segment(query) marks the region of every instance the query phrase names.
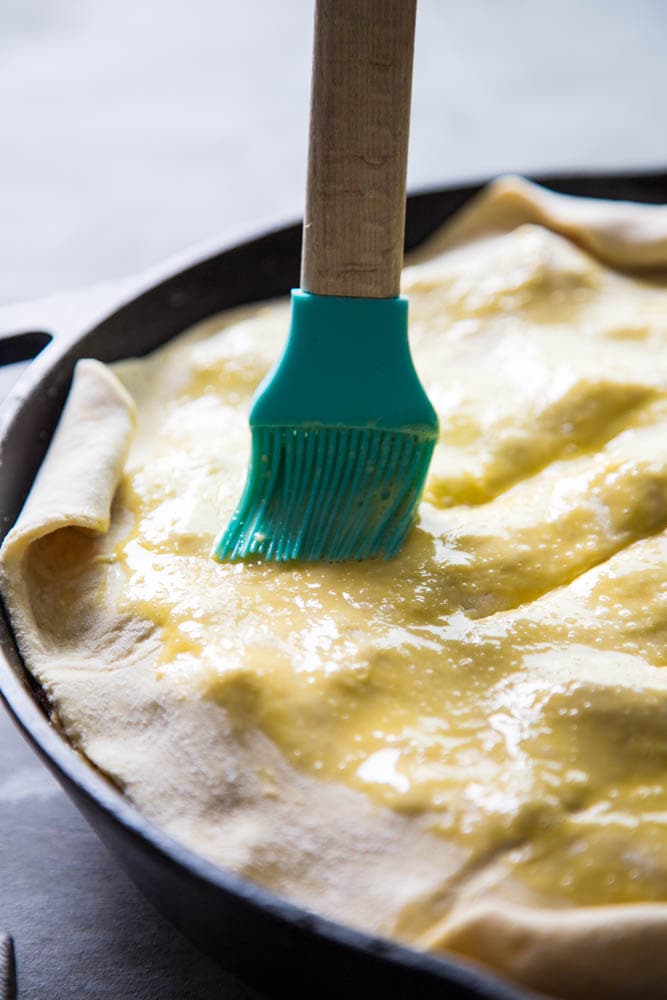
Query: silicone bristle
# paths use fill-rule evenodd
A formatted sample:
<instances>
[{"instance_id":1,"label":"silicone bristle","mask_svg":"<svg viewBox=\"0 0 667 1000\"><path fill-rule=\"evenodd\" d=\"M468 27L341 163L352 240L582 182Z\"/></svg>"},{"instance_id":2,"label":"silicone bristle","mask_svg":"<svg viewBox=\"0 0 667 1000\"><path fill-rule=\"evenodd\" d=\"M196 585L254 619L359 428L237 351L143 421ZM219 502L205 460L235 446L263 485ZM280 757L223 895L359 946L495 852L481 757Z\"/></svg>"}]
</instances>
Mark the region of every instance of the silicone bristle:
<instances>
[{"instance_id":1,"label":"silicone bristle","mask_svg":"<svg viewBox=\"0 0 667 1000\"><path fill-rule=\"evenodd\" d=\"M271 561L342 561L395 556L414 522L434 446L434 438L403 431L327 428L295 429L259 427L252 430L252 459L243 496L229 524L216 543L214 556L224 562L259 558Z\"/></svg>"}]
</instances>

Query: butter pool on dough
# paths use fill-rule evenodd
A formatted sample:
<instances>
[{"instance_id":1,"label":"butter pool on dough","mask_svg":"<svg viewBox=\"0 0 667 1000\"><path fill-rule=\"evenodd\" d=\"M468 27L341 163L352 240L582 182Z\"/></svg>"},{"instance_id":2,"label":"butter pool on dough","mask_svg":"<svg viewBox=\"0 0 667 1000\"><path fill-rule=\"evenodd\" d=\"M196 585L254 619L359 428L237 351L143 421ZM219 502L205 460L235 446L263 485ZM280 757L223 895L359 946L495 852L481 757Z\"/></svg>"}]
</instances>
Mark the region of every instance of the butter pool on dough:
<instances>
[{"instance_id":1,"label":"butter pool on dough","mask_svg":"<svg viewBox=\"0 0 667 1000\"><path fill-rule=\"evenodd\" d=\"M441 420L441 433L417 527L394 561L336 565L220 565L209 558L213 536L234 507L248 461L247 415L250 396L279 351L289 314L283 302L239 310L199 325L147 358L116 364L80 363L57 435L24 510L3 547L4 592L25 661L45 687L66 735L154 821L210 859L336 919L428 948L455 950L554 996L626 998L630 981L642 997L662 997L667 976L667 650L667 220L664 209L574 201L511 178L495 184L435 238L405 272L415 362Z\"/></svg>"}]
</instances>

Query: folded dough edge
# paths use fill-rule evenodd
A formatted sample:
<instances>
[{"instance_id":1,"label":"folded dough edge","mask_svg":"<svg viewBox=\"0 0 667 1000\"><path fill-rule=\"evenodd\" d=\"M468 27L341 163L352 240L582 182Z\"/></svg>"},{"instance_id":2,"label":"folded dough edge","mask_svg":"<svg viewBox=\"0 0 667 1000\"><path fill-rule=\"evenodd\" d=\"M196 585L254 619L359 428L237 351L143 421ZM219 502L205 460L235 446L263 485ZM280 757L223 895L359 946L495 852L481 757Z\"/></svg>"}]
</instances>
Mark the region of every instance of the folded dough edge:
<instances>
[{"instance_id":1,"label":"folded dough edge","mask_svg":"<svg viewBox=\"0 0 667 1000\"><path fill-rule=\"evenodd\" d=\"M76 364L72 384L51 443L16 523L6 537L0 551L0 579L12 622L19 636L29 634L33 643L39 631L32 621L26 583L22 569L26 554L33 543L62 528L76 527L103 535L109 529L111 504L122 473L136 422L134 402L115 375L103 363L85 358Z\"/></svg>"}]
</instances>

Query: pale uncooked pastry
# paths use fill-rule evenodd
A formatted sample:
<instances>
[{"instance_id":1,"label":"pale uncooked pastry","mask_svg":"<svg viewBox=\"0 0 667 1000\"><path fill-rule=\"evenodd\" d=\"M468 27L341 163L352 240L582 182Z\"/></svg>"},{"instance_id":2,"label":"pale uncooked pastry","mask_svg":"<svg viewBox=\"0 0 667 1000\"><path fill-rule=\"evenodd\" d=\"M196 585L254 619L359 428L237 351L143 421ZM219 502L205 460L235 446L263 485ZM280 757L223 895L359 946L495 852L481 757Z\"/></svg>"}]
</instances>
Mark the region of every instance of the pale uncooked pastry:
<instances>
[{"instance_id":1,"label":"pale uncooked pastry","mask_svg":"<svg viewBox=\"0 0 667 1000\"><path fill-rule=\"evenodd\" d=\"M667 209L565 198L511 177L491 186L415 255L404 276L416 364L440 416L442 430L417 527L397 561L338 566L221 566L208 558L212 540L237 500L248 456L247 401L280 349L288 316L286 303L242 309L199 325L146 359L113 366L80 361L59 428L23 512L2 548L4 594L24 658L46 690L67 737L161 827L211 859L336 920L436 950L454 950L546 993L568 998L663 997L667 974L667 506Z\"/></svg>"}]
</instances>

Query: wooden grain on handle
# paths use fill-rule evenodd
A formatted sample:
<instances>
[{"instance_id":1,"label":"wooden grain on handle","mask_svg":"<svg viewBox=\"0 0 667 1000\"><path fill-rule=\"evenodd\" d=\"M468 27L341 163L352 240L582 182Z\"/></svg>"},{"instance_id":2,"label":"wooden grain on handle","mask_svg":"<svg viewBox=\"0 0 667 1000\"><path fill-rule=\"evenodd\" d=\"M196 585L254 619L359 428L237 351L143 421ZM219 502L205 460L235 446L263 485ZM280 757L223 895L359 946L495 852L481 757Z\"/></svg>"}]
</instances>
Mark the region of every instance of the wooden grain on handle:
<instances>
[{"instance_id":1,"label":"wooden grain on handle","mask_svg":"<svg viewBox=\"0 0 667 1000\"><path fill-rule=\"evenodd\" d=\"M317 0L316 7L307 192L301 279L302 289L323 295L387 298L398 294L403 255L405 216L405 191L416 0Z\"/></svg>"}]
</instances>

